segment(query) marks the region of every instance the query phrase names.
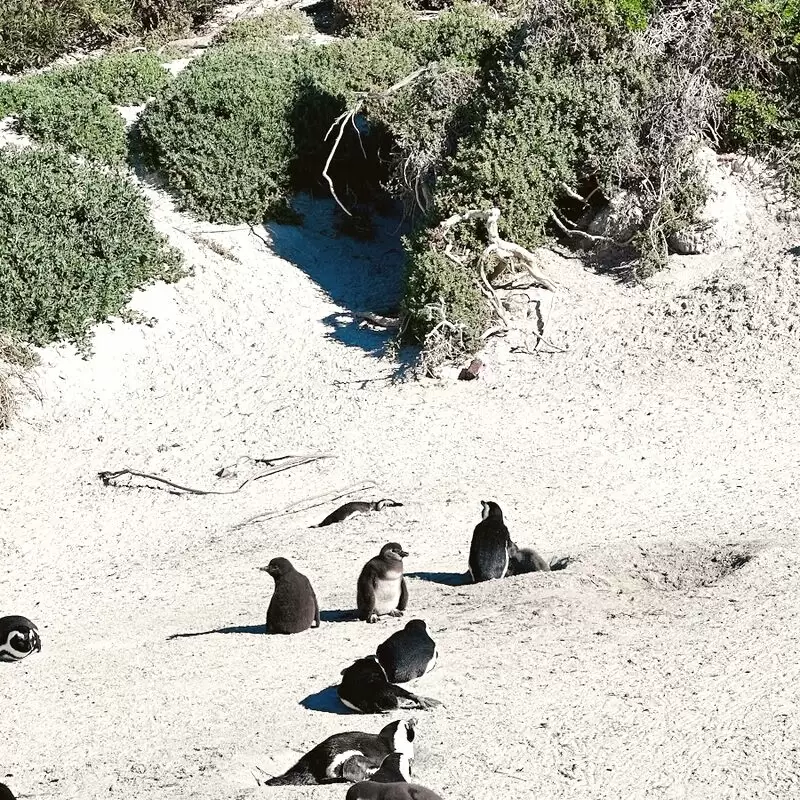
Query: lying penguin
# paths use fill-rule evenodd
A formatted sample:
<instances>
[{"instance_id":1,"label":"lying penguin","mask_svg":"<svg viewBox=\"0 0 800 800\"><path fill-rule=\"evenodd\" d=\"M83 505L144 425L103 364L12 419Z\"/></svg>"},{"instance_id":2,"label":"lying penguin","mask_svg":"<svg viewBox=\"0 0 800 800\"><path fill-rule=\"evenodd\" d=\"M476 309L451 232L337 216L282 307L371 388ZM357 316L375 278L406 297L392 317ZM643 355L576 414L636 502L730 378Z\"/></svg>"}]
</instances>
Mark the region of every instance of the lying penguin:
<instances>
[{"instance_id":1,"label":"lying penguin","mask_svg":"<svg viewBox=\"0 0 800 800\"><path fill-rule=\"evenodd\" d=\"M0 618L0 661L6 662L19 661L27 657L33 653L41 651L41 642L37 626L24 616L14 615Z\"/></svg>"},{"instance_id":2,"label":"lying penguin","mask_svg":"<svg viewBox=\"0 0 800 800\"><path fill-rule=\"evenodd\" d=\"M382 765L387 757L393 753L403 755L407 760L413 758L416 720L412 719L391 722L377 734L352 731L332 735L314 747L286 772L267 781L264 785L299 785L336 782L358 782L371 777Z\"/></svg>"},{"instance_id":3,"label":"lying penguin","mask_svg":"<svg viewBox=\"0 0 800 800\"><path fill-rule=\"evenodd\" d=\"M374 511L380 511L386 507L399 507L404 504L388 499L383 499L378 501L353 501L344 504L325 517L322 522L315 526L309 527L321 527L342 522L357 514L365 514Z\"/></svg>"},{"instance_id":4,"label":"lying penguin","mask_svg":"<svg viewBox=\"0 0 800 800\"><path fill-rule=\"evenodd\" d=\"M296 570L288 559L279 557L271 560L267 566L258 568L272 576L276 584L267 612L266 625L266 633L292 634L304 631L311 627L320 628L320 611L315 593L307 577Z\"/></svg>"},{"instance_id":5,"label":"lying penguin","mask_svg":"<svg viewBox=\"0 0 800 800\"><path fill-rule=\"evenodd\" d=\"M402 616L408 602L408 591L403 572L403 558L409 555L397 542L390 542L383 546L378 556L372 558L364 566L359 577L357 587L357 606L360 619L370 623L377 622L379 616L387 615L394 616Z\"/></svg>"},{"instance_id":6,"label":"lying penguin","mask_svg":"<svg viewBox=\"0 0 800 800\"><path fill-rule=\"evenodd\" d=\"M407 623L404 629L393 634L376 649L377 659L385 674L388 681L395 683L404 683L420 677L433 669L438 657L437 646L428 633L425 621L418 619L413 619Z\"/></svg>"},{"instance_id":7,"label":"lying penguin","mask_svg":"<svg viewBox=\"0 0 800 800\"><path fill-rule=\"evenodd\" d=\"M469 557L469 571L473 581L478 582L506 577L509 567L510 553L512 546L509 532L504 522L502 510L495 501L481 501L482 509L482 521L474 528Z\"/></svg>"},{"instance_id":8,"label":"lying penguin","mask_svg":"<svg viewBox=\"0 0 800 800\"><path fill-rule=\"evenodd\" d=\"M401 709L413 708L428 709L442 705L441 701L416 695L388 681L375 655L356 660L354 664L342 671L342 679L337 691L342 703L353 710L366 714L381 713Z\"/></svg>"},{"instance_id":9,"label":"lying penguin","mask_svg":"<svg viewBox=\"0 0 800 800\"><path fill-rule=\"evenodd\" d=\"M512 541L509 553L509 562L507 574L510 576L542 571L550 571L551 567L536 551L530 548L520 548Z\"/></svg>"}]
</instances>

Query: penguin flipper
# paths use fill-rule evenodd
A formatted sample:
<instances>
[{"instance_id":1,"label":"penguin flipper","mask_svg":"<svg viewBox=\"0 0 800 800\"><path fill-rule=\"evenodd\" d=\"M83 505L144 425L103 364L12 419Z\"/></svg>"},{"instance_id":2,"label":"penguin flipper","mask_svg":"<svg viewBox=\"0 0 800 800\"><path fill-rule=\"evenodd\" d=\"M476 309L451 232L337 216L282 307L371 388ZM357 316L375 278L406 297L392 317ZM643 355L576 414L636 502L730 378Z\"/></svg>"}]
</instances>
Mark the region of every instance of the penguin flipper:
<instances>
[{"instance_id":1,"label":"penguin flipper","mask_svg":"<svg viewBox=\"0 0 800 800\"><path fill-rule=\"evenodd\" d=\"M553 557L550 561L549 568L550 566L550 571L556 571L565 569L574 559L569 556L565 556L560 558Z\"/></svg>"},{"instance_id":2,"label":"penguin flipper","mask_svg":"<svg viewBox=\"0 0 800 800\"><path fill-rule=\"evenodd\" d=\"M401 592L399 602L397 608L398 611L403 612L407 608L408 600L408 591L406 582L405 577L401 577Z\"/></svg>"}]
</instances>

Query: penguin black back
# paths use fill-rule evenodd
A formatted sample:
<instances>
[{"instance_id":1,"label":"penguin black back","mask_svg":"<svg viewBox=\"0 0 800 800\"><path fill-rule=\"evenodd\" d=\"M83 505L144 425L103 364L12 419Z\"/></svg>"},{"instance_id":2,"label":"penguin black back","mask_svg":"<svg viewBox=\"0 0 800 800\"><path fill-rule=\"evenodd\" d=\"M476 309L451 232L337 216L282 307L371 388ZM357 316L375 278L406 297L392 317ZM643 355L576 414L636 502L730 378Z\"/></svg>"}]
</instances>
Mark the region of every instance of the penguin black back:
<instances>
[{"instance_id":1,"label":"penguin black back","mask_svg":"<svg viewBox=\"0 0 800 800\"><path fill-rule=\"evenodd\" d=\"M41 651L41 642L37 626L25 616L13 615L0 618L0 661L9 662L22 660L33 653Z\"/></svg>"},{"instance_id":2,"label":"penguin black back","mask_svg":"<svg viewBox=\"0 0 800 800\"><path fill-rule=\"evenodd\" d=\"M4 784L0 782L0 800L16 800L15 796L8 787Z\"/></svg>"},{"instance_id":3,"label":"penguin black back","mask_svg":"<svg viewBox=\"0 0 800 800\"><path fill-rule=\"evenodd\" d=\"M344 504L325 517L322 522L317 525L312 527L321 527L342 522L356 514L368 513L372 511L379 511L386 507L397 507L404 504L389 499L383 499L378 501L352 501Z\"/></svg>"},{"instance_id":4,"label":"penguin black back","mask_svg":"<svg viewBox=\"0 0 800 800\"><path fill-rule=\"evenodd\" d=\"M407 759L413 758L416 720L412 719L393 721L376 734L354 731L344 732L330 736L307 753L288 771L267 781L263 785L302 785L345 781L356 782L369 778L380 768L387 756L393 753L403 754Z\"/></svg>"},{"instance_id":5,"label":"penguin black back","mask_svg":"<svg viewBox=\"0 0 800 800\"><path fill-rule=\"evenodd\" d=\"M376 653L378 661L390 682L403 683L422 676L434 668L437 658L437 649L434 641L428 633L426 623L420 619L415 619L408 622L403 630L396 632L378 646Z\"/></svg>"},{"instance_id":6,"label":"penguin black back","mask_svg":"<svg viewBox=\"0 0 800 800\"><path fill-rule=\"evenodd\" d=\"M469 570L474 582L502 578L507 574L509 563L509 554L511 547L510 534L504 522L502 510L495 501L482 501L482 521L474 528L469 557Z\"/></svg>"},{"instance_id":7,"label":"penguin black back","mask_svg":"<svg viewBox=\"0 0 800 800\"><path fill-rule=\"evenodd\" d=\"M343 704L356 711L367 714L382 713L400 708L417 708L426 709L441 705L440 701L419 696L389 682L375 656L369 656L358 660L353 664L342 671L342 679L337 691Z\"/></svg>"},{"instance_id":8,"label":"penguin black back","mask_svg":"<svg viewBox=\"0 0 800 800\"><path fill-rule=\"evenodd\" d=\"M307 577L298 572L287 559L279 557L271 560L267 566L260 569L269 573L275 579L275 587L267 612L266 629L268 633L294 634L304 631L311 627L319 627L320 621L319 607L315 593Z\"/></svg>"}]
</instances>

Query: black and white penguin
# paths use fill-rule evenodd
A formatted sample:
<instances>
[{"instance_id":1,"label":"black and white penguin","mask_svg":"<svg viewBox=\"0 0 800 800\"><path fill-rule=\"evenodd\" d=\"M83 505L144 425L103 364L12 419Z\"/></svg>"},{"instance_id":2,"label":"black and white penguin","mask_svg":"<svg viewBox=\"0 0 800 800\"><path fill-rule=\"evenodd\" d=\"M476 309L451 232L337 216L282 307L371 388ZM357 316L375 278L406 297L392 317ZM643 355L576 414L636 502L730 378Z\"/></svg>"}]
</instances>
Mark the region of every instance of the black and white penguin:
<instances>
[{"instance_id":1,"label":"black and white penguin","mask_svg":"<svg viewBox=\"0 0 800 800\"><path fill-rule=\"evenodd\" d=\"M0 618L0 661L9 662L22 660L32 653L41 651L41 643L37 626L24 616L15 615Z\"/></svg>"},{"instance_id":2,"label":"black and white penguin","mask_svg":"<svg viewBox=\"0 0 800 800\"><path fill-rule=\"evenodd\" d=\"M374 782L384 783L407 782L411 782L411 759L407 753L401 752L394 752L385 757L380 767L368 780Z\"/></svg>"},{"instance_id":3,"label":"black and white penguin","mask_svg":"<svg viewBox=\"0 0 800 800\"><path fill-rule=\"evenodd\" d=\"M357 514L365 514L374 511L379 511L386 507L399 507L404 504L388 499L383 499L378 501L354 501L346 503L335 510L330 514L319 524L311 527L322 527L341 522Z\"/></svg>"},{"instance_id":4,"label":"black and white penguin","mask_svg":"<svg viewBox=\"0 0 800 800\"><path fill-rule=\"evenodd\" d=\"M512 576L541 571L544 572L552 570L550 566L537 552L530 548L519 548L516 544L512 542L509 552L509 558L508 575Z\"/></svg>"},{"instance_id":5,"label":"black and white penguin","mask_svg":"<svg viewBox=\"0 0 800 800\"><path fill-rule=\"evenodd\" d=\"M408 592L403 572L403 558L409 555L397 542L389 542L382 547L379 555L369 560L364 566L359 576L357 588L357 606L360 619L370 623L376 622L381 615L402 616L408 602Z\"/></svg>"},{"instance_id":6,"label":"black and white penguin","mask_svg":"<svg viewBox=\"0 0 800 800\"><path fill-rule=\"evenodd\" d=\"M4 784L0 782L0 800L16 800L15 796L8 787Z\"/></svg>"},{"instance_id":7,"label":"black and white penguin","mask_svg":"<svg viewBox=\"0 0 800 800\"><path fill-rule=\"evenodd\" d=\"M407 782L401 782L383 783L369 780L357 783L350 787L346 795L346 800L443 800L440 796L431 790L418 784Z\"/></svg>"},{"instance_id":8,"label":"black and white penguin","mask_svg":"<svg viewBox=\"0 0 800 800\"><path fill-rule=\"evenodd\" d=\"M377 734L350 731L332 735L314 747L286 772L267 781L264 785L298 785L346 781L352 783L370 778L381 766L391 753L402 754L407 760L413 758L416 720L412 719L394 721L386 726Z\"/></svg>"},{"instance_id":9,"label":"black and white penguin","mask_svg":"<svg viewBox=\"0 0 800 800\"><path fill-rule=\"evenodd\" d=\"M427 709L442 705L441 701L416 695L388 681L384 672L375 655L359 659L341 672L342 679L337 691L342 703L353 710L367 714L382 713L399 709L416 708Z\"/></svg>"},{"instance_id":10,"label":"black and white penguin","mask_svg":"<svg viewBox=\"0 0 800 800\"><path fill-rule=\"evenodd\" d=\"M469 572L474 582L503 578L508 572L511 543L509 531L504 523L502 510L495 501L482 501L482 521L474 528L469 557Z\"/></svg>"},{"instance_id":11,"label":"black and white penguin","mask_svg":"<svg viewBox=\"0 0 800 800\"><path fill-rule=\"evenodd\" d=\"M402 630L395 633L378 646L376 653L378 661L389 681L395 683L403 683L420 677L433 669L438 657L435 641L429 635L425 621L417 618L408 622Z\"/></svg>"},{"instance_id":12,"label":"black and white penguin","mask_svg":"<svg viewBox=\"0 0 800 800\"><path fill-rule=\"evenodd\" d=\"M267 572L274 578L275 588L268 608L266 622L266 632L271 633L291 634L302 632L313 626L318 628L320 624L320 614L316 595L307 577L297 571L287 559L279 557L271 560L267 566L258 568Z\"/></svg>"}]
</instances>

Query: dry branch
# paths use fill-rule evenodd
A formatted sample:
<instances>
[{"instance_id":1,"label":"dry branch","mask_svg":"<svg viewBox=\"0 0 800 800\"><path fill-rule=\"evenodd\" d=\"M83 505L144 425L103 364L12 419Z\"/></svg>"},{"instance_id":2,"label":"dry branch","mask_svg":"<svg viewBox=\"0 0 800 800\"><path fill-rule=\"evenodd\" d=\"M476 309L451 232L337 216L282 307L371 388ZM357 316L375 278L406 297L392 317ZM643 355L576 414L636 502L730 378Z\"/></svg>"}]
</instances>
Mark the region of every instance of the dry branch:
<instances>
[{"instance_id":1,"label":"dry branch","mask_svg":"<svg viewBox=\"0 0 800 800\"><path fill-rule=\"evenodd\" d=\"M306 464L320 460L336 457L332 455L319 454L306 456L284 456L273 459L257 459L261 462L271 464L275 461L287 461L288 463L277 465L266 471L242 482L236 489L228 490L206 490L187 487L157 476L126 468L116 471L99 471L98 476L105 486L115 485L110 482L127 475L157 482L179 491L199 495L226 495L238 493L248 484L272 475ZM160 487L144 487L140 488L160 488Z\"/></svg>"},{"instance_id":2,"label":"dry branch","mask_svg":"<svg viewBox=\"0 0 800 800\"><path fill-rule=\"evenodd\" d=\"M351 315L356 319L360 319L378 327L389 329L400 329L401 323L399 318L385 316L370 312L355 312Z\"/></svg>"}]
</instances>

